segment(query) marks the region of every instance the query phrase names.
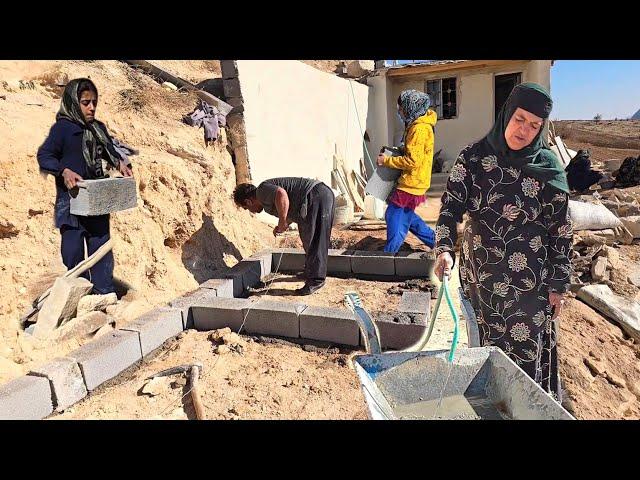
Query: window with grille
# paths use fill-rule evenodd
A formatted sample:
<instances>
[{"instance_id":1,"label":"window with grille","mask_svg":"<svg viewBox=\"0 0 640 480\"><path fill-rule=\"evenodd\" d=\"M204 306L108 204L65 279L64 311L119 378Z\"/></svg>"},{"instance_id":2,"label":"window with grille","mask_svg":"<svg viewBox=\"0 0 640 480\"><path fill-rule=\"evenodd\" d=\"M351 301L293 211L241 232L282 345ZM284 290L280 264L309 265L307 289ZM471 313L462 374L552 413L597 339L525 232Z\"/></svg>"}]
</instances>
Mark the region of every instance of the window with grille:
<instances>
[{"instance_id":1,"label":"window with grille","mask_svg":"<svg viewBox=\"0 0 640 480\"><path fill-rule=\"evenodd\" d=\"M448 119L457 117L457 90L456 77L426 81L425 89L431 100L431 108L436 111L439 119Z\"/></svg>"}]
</instances>

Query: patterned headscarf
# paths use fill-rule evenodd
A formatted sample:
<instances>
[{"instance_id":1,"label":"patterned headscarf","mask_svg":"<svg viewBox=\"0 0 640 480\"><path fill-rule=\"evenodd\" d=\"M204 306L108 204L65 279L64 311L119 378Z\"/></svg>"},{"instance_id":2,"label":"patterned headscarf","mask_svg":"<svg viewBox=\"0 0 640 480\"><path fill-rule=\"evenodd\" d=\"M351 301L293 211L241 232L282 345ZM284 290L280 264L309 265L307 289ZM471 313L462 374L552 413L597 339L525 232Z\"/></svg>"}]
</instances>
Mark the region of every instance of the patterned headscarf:
<instances>
[{"instance_id":1,"label":"patterned headscarf","mask_svg":"<svg viewBox=\"0 0 640 480\"><path fill-rule=\"evenodd\" d=\"M105 125L96 120L87 124L81 110L78 92L79 84L84 81L91 83L96 91L95 85L89 79L83 78L78 78L67 83L63 94L59 111L56 116L56 119L64 118L77 124L83 129L82 147L84 160L87 164L90 174L95 178L100 178L104 176L101 159L105 158L113 167L117 168L120 162L120 158L114 147ZM102 149L102 154L98 151Z\"/></svg>"},{"instance_id":2,"label":"patterned headscarf","mask_svg":"<svg viewBox=\"0 0 640 480\"><path fill-rule=\"evenodd\" d=\"M405 115L405 121L406 127L412 123L418 118L426 114L430 105L430 99L428 94L412 89L403 91L400 95L400 103Z\"/></svg>"}]
</instances>

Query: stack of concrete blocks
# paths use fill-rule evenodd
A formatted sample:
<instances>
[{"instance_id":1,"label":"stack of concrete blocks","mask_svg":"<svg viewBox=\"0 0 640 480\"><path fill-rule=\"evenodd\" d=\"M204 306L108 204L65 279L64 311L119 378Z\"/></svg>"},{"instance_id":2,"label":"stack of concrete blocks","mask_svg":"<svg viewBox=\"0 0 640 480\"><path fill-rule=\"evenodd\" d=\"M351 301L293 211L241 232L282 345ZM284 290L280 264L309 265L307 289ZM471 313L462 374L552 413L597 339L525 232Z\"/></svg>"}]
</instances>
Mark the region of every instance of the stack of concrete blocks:
<instances>
[{"instance_id":1,"label":"stack of concrete blocks","mask_svg":"<svg viewBox=\"0 0 640 480\"><path fill-rule=\"evenodd\" d=\"M236 179L237 183L250 182L249 160L246 136L246 131L243 114L244 110L244 101L242 95L238 70L237 61L233 60L220 60L222 75L225 101L233 107L233 108L226 118L228 129L228 137L234 152L236 162Z\"/></svg>"},{"instance_id":2,"label":"stack of concrete blocks","mask_svg":"<svg viewBox=\"0 0 640 480\"><path fill-rule=\"evenodd\" d=\"M244 259L230 269L222 273L214 275L214 277L201 285L201 287L208 288L215 288L222 291L216 295L222 297L243 297L247 295L248 289L257 286L263 278L271 274L272 270L272 260L273 256L271 250L264 250ZM231 281L226 283L222 283L225 280Z\"/></svg>"},{"instance_id":3,"label":"stack of concrete blocks","mask_svg":"<svg viewBox=\"0 0 640 480\"><path fill-rule=\"evenodd\" d=\"M327 272L328 276L349 277L377 280L397 280L417 278L423 278L432 279L435 260L432 254L416 252L400 252L396 255L377 251L361 251L345 249L330 249L329 254ZM285 273L298 273L304 270L305 255L303 250L288 248L272 249L272 267L274 272Z\"/></svg>"},{"instance_id":4,"label":"stack of concrete blocks","mask_svg":"<svg viewBox=\"0 0 640 480\"><path fill-rule=\"evenodd\" d=\"M403 292L402 298L398 311L398 315L391 315L387 318L374 319L380 334L381 348L398 350L405 349L415 344L425 332L430 311L430 306L431 298L430 294L419 292ZM363 341L360 345L364 345Z\"/></svg>"},{"instance_id":5,"label":"stack of concrete blocks","mask_svg":"<svg viewBox=\"0 0 640 480\"><path fill-rule=\"evenodd\" d=\"M61 412L82 399L89 393L134 365L159 347L167 340L174 337L184 330L182 312L179 308L159 307L145 314L122 328L101 336L70 353L65 357L55 359L46 364L34 369L24 376L0 386L0 419L41 419L54 412Z\"/></svg>"},{"instance_id":6,"label":"stack of concrete blocks","mask_svg":"<svg viewBox=\"0 0 640 480\"><path fill-rule=\"evenodd\" d=\"M121 178L110 178L94 180L84 180L78 184L77 195L71 195L70 210L73 215L86 216L92 216L103 215L137 207L136 184L134 177L123 177Z\"/></svg>"},{"instance_id":7,"label":"stack of concrete blocks","mask_svg":"<svg viewBox=\"0 0 640 480\"><path fill-rule=\"evenodd\" d=\"M170 339L187 329L208 330L229 327L237 332L325 342L355 347L364 343L354 314L345 308L312 307L301 303L268 301L258 298L235 298L237 293L244 295L248 287L252 286L272 272L301 271L304 267L304 251L292 249L278 249L260 252L242 261L222 278L208 280L196 291L172 300L168 306L155 308L122 328L98 337L62 358L58 358L31 371L26 375L0 386L0 419L42 419L55 412L62 412L102 385L138 363ZM427 277L433 260L412 255L392 256L378 253L331 249L329 253L329 275L374 276L395 279L412 272L417 276ZM405 292L399 314L410 314L411 323L377 320L383 348L402 349L416 342L425 331L430 299L430 295Z\"/></svg>"}]
</instances>

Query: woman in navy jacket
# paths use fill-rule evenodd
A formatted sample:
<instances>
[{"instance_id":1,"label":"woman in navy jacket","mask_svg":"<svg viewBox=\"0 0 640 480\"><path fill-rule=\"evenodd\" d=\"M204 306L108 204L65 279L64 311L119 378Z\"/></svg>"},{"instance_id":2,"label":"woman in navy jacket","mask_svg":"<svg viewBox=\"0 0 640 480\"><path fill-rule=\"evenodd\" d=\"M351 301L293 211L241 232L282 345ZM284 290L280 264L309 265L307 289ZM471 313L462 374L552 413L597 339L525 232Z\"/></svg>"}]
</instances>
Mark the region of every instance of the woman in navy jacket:
<instances>
[{"instance_id":1,"label":"woman in navy jacket","mask_svg":"<svg viewBox=\"0 0 640 480\"><path fill-rule=\"evenodd\" d=\"M114 148L112 140L104 124L95 119L98 96L97 88L90 79L80 78L71 81L66 85L59 112L46 140L38 150L37 157L40 169L55 176L56 196L54 212L56 228L60 228L61 238L61 250L63 262L69 270L85 259L84 243L90 256L110 239L109 215L87 217L70 214L70 190L75 189L78 180L104 178L103 159L110 166L117 169L125 176L133 176L130 167L123 161ZM90 277L84 274L94 285L94 293L103 294L114 292L113 275L114 261L112 252L109 252L89 270Z\"/></svg>"}]
</instances>

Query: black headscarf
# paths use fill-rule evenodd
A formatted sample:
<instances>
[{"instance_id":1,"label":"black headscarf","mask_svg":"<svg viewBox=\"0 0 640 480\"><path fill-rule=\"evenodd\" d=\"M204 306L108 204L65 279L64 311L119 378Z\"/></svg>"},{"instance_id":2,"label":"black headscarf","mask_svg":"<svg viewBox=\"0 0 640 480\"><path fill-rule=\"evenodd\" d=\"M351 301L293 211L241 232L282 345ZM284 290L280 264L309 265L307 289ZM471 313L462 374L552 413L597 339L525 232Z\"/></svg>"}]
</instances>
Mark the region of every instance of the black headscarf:
<instances>
[{"instance_id":1,"label":"black headscarf","mask_svg":"<svg viewBox=\"0 0 640 480\"><path fill-rule=\"evenodd\" d=\"M84 78L78 78L67 83L62 97L60 109L56 116L56 119L64 118L77 124L83 129L82 148L85 161L92 176L96 178L100 178L104 176L101 159L103 158L109 162L115 169L119 166L120 158L115 150L105 124L96 120L87 124L81 110L78 92L80 83L84 81L89 82L93 87L97 94L97 89L91 80ZM102 149L102 154L98 151Z\"/></svg>"},{"instance_id":2,"label":"black headscarf","mask_svg":"<svg viewBox=\"0 0 640 480\"><path fill-rule=\"evenodd\" d=\"M564 169L558 158L550 149L546 140L547 131L547 123L553 104L549 93L540 85L533 83L523 83L514 88L502 108L491 131L487 135L485 139L500 161L507 165L519 168L527 175L544 182L563 192L570 193ZM521 108L543 119L544 125L530 144L526 147L517 151L510 149L506 142L504 135L508 124L517 108Z\"/></svg>"}]
</instances>

